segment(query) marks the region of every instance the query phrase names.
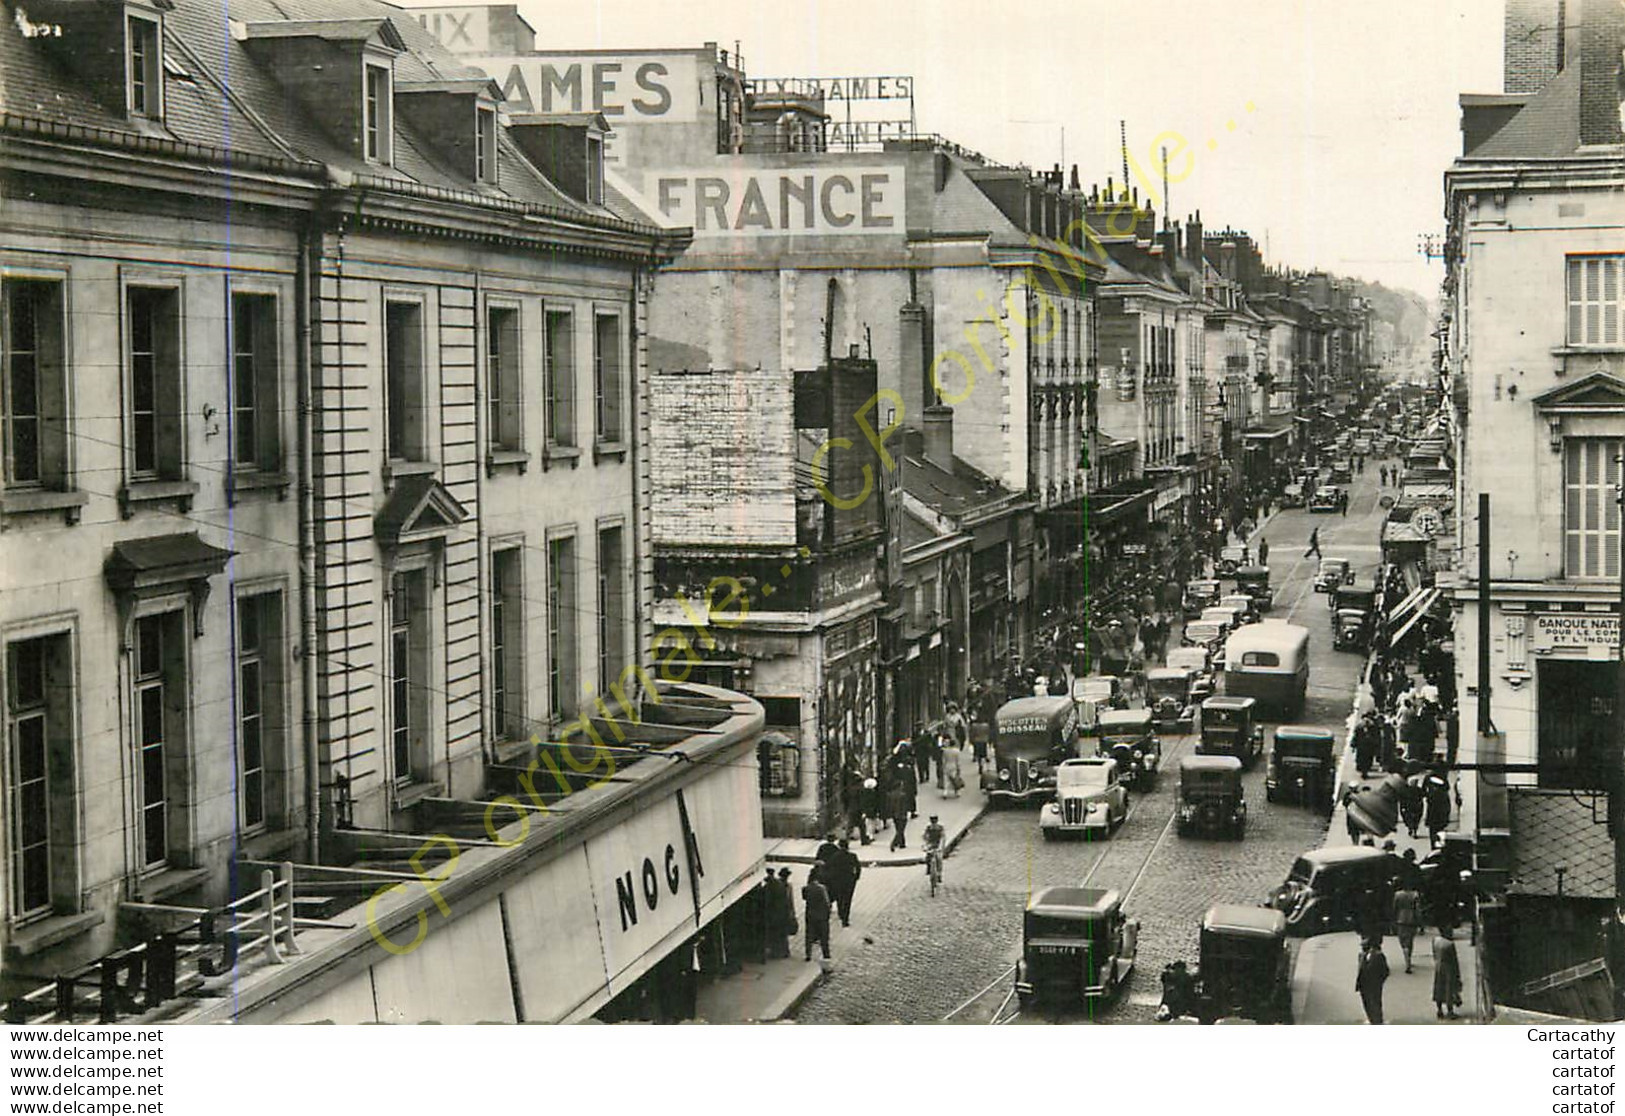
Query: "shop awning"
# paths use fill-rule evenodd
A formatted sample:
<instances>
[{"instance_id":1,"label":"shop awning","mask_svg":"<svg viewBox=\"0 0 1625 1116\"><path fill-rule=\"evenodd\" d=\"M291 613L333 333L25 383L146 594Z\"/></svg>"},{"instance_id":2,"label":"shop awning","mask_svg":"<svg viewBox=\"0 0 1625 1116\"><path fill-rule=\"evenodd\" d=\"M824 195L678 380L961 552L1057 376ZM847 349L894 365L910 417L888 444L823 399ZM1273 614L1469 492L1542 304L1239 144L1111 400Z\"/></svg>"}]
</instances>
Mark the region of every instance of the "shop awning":
<instances>
[{"instance_id":1,"label":"shop awning","mask_svg":"<svg viewBox=\"0 0 1625 1116\"><path fill-rule=\"evenodd\" d=\"M1390 615L1391 643L1398 644L1418 623L1424 617L1443 591L1435 588L1417 590L1401 604L1401 609ZM1395 618L1414 598L1416 602L1397 629L1394 630Z\"/></svg>"},{"instance_id":2,"label":"shop awning","mask_svg":"<svg viewBox=\"0 0 1625 1116\"><path fill-rule=\"evenodd\" d=\"M1271 441L1287 437L1291 432L1291 426L1287 425L1274 430L1262 429L1254 429L1246 431L1245 436L1247 440L1262 441Z\"/></svg>"}]
</instances>

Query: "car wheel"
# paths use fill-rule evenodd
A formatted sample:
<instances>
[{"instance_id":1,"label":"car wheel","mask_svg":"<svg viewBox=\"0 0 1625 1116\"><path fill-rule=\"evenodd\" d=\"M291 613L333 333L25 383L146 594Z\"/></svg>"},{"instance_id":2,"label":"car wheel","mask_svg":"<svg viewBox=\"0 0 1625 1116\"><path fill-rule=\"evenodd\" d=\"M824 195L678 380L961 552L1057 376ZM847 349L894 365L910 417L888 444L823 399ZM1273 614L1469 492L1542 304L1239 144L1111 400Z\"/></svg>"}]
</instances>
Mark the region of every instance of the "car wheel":
<instances>
[{"instance_id":1,"label":"car wheel","mask_svg":"<svg viewBox=\"0 0 1625 1116\"><path fill-rule=\"evenodd\" d=\"M1266 790L1266 801L1270 803L1275 803L1277 800L1277 793L1275 789L1267 787Z\"/></svg>"},{"instance_id":2,"label":"car wheel","mask_svg":"<svg viewBox=\"0 0 1625 1116\"><path fill-rule=\"evenodd\" d=\"M1052 842L1056 837L1056 830L1045 828L1041 830L1043 838L1047 842Z\"/></svg>"},{"instance_id":3,"label":"car wheel","mask_svg":"<svg viewBox=\"0 0 1625 1116\"><path fill-rule=\"evenodd\" d=\"M1034 993L1029 993L1023 992L1017 994L1018 1005L1023 1012L1031 1010L1036 1001L1036 997Z\"/></svg>"}]
</instances>

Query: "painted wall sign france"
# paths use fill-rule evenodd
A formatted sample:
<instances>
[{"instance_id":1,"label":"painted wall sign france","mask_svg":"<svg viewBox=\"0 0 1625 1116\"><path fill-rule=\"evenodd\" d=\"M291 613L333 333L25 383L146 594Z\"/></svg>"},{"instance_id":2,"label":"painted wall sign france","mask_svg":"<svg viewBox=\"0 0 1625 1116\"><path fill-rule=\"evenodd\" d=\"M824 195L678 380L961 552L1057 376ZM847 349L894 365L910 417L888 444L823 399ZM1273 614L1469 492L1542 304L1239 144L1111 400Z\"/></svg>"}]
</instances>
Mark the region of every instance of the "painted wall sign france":
<instances>
[{"instance_id":1,"label":"painted wall sign france","mask_svg":"<svg viewBox=\"0 0 1625 1116\"><path fill-rule=\"evenodd\" d=\"M623 57L591 55L555 56L495 56L470 59L497 82L506 97L505 107L511 112L602 112L612 127L618 123L692 122L697 119L699 106L695 62L692 56L678 54L653 56L632 54Z\"/></svg>"},{"instance_id":2,"label":"painted wall sign france","mask_svg":"<svg viewBox=\"0 0 1625 1116\"><path fill-rule=\"evenodd\" d=\"M680 224L692 226L697 236L843 235L901 233L904 227L904 173L901 167L849 167L839 168L726 169L683 171L658 177L655 196L662 214Z\"/></svg>"}]
</instances>

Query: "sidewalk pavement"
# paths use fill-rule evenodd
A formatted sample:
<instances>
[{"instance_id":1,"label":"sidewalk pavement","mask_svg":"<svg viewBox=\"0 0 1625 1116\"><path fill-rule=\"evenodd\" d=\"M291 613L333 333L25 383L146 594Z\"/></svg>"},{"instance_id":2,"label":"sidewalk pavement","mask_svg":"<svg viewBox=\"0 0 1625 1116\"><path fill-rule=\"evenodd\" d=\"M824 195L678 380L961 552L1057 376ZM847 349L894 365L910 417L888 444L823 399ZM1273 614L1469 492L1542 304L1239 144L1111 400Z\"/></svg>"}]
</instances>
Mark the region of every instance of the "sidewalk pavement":
<instances>
[{"instance_id":1,"label":"sidewalk pavement","mask_svg":"<svg viewBox=\"0 0 1625 1116\"><path fill-rule=\"evenodd\" d=\"M967 746L961 758L961 776L966 784L956 797L939 792L931 781L922 784L917 793L918 817L910 820L905 831L908 846L900 851L889 849L895 832L890 825L873 833L871 844L864 846L855 844L853 848L864 866L915 866L924 864L923 834L930 815L937 814L946 831L946 849L951 850L986 808L987 799L981 790L976 766ZM823 842L823 838L769 838L766 842L766 859L771 862L789 864L811 864L815 862L817 849Z\"/></svg>"},{"instance_id":2,"label":"sidewalk pavement","mask_svg":"<svg viewBox=\"0 0 1625 1116\"><path fill-rule=\"evenodd\" d=\"M1355 984L1359 952L1359 935L1352 931L1312 937L1302 942L1292 974L1293 1021L1298 1024L1356 1024L1365 1022L1365 1014ZM1407 975L1397 937L1385 936L1382 947L1391 971L1383 992L1384 1021L1397 1024L1479 1023L1477 953L1464 932L1455 935L1461 972L1463 1001L1456 1020L1438 1019L1432 997L1434 967L1431 949L1432 933L1419 933L1413 951L1413 972Z\"/></svg>"},{"instance_id":3,"label":"sidewalk pavement","mask_svg":"<svg viewBox=\"0 0 1625 1116\"><path fill-rule=\"evenodd\" d=\"M918 790L917 802L919 817L908 822L908 847L893 852L889 847L894 834L890 825L874 834L869 846L854 846L864 869L853 898L850 926L832 925L831 938L832 961L804 960L805 929L791 940L791 958L745 963L741 972L703 984L697 996L698 1017L710 1023L774 1022L785 1019L824 978L837 979L842 959L863 950L868 933L894 899L918 878L915 873L924 865L923 833L929 817L935 813L946 830L946 848L951 851L988 806L967 747L960 769L966 784L957 797L941 795L929 781ZM765 841L767 862L792 867L791 884L799 922L804 918L799 892L822 838L772 838Z\"/></svg>"}]
</instances>

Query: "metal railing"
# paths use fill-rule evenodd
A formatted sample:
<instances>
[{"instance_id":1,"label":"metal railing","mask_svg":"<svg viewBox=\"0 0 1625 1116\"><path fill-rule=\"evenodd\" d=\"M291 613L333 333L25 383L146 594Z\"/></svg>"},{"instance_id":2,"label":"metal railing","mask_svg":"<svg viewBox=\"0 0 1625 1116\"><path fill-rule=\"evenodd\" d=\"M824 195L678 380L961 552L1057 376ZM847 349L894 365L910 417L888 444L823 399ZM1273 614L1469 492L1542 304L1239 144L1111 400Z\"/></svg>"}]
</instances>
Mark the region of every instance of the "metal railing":
<instances>
[{"instance_id":1,"label":"metal railing","mask_svg":"<svg viewBox=\"0 0 1625 1116\"><path fill-rule=\"evenodd\" d=\"M94 1020L103 1024L153 1012L170 1000L209 991L212 982L232 974L258 950L264 963L280 964L297 952L293 867L284 861L276 871L263 865L257 889L218 909L129 902L120 904L120 914L170 922L170 928L154 932L136 945L110 953L68 973L55 976L34 989L7 1001L5 1015L8 1024L34 1025Z\"/></svg>"}]
</instances>

